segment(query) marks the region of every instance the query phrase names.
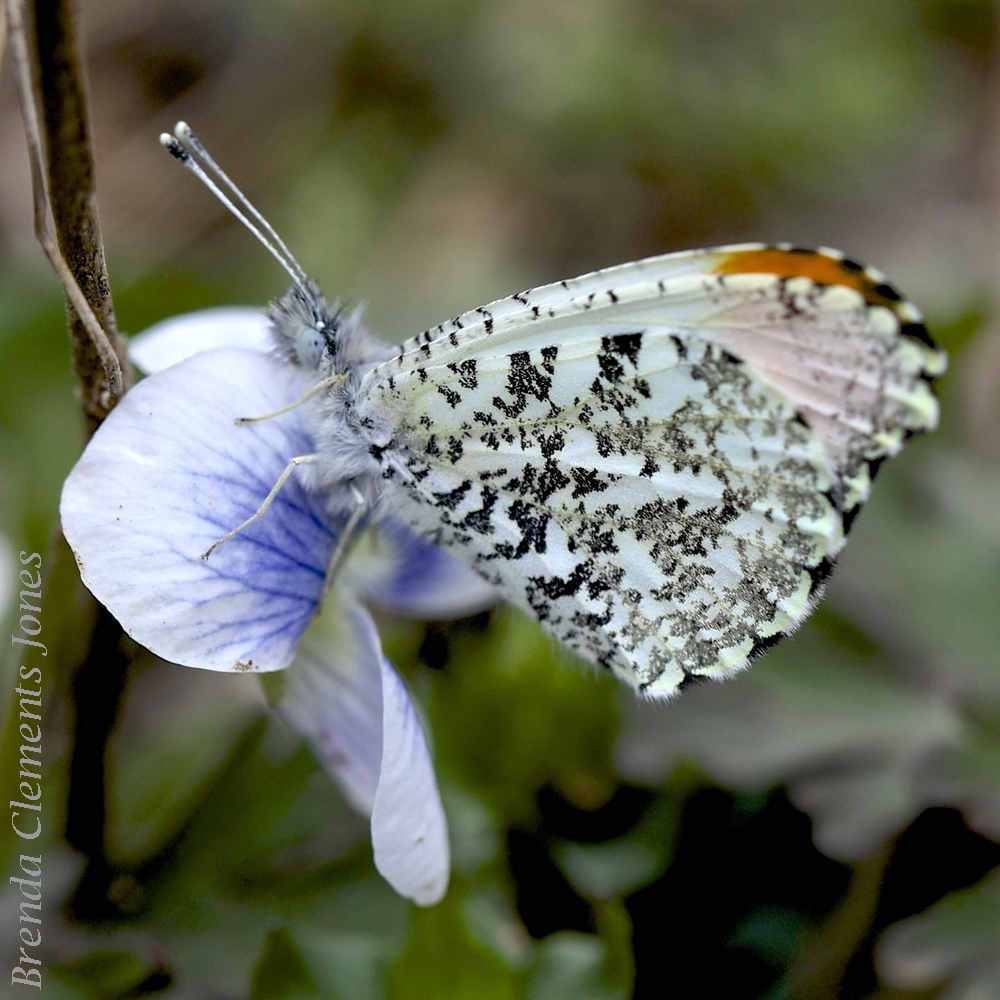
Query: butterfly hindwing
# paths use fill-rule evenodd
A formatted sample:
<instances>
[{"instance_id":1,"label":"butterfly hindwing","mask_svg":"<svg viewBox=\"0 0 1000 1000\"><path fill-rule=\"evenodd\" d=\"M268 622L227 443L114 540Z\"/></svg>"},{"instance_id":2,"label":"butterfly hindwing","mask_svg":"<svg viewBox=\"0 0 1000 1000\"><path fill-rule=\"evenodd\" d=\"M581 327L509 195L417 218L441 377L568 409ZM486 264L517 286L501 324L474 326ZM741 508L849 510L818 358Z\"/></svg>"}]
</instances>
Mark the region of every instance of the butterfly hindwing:
<instances>
[{"instance_id":1,"label":"butterfly hindwing","mask_svg":"<svg viewBox=\"0 0 1000 1000\"><path fill-rule=\"evenodd\" d=\"M520 294L467 314L404 345L400 355L373 370L362 385L359 417L379 457L396 512L422 533L467 560L561 641L652 695L669 694L690 677L725 675L788 632L808 613L876 466L910 433L932 427L937 411L926 380L944 365L931 344L903 329L920 321L914 310L866 272L843 264L844 284L820 281L836 275L839 256L749 246L655 258Z\"/></svg>"}]
</instances>

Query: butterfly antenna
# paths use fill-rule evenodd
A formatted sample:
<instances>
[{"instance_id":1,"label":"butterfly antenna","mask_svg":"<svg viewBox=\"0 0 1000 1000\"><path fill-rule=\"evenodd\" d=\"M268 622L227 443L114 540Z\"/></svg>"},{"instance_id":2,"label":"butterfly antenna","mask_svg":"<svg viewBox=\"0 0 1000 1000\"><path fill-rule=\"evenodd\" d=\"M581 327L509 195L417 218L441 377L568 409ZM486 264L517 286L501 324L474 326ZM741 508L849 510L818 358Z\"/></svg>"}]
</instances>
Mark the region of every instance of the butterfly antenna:
<instances>
[{"instance_id":1,"label":"butterfly antenna","mask_svg":"<svg viewBox=\"0 0 1000 1000\"><path fill-rule=\"evenodd\" d=\"M239 189L207 153L204 147L185 122L178 122L175 128L175 134L163 133L159 136L161 145L188 170L204 184L211 192L257 239L288 273L297 287L308 295L307 274L272 227ZM263 226L263 231L245 214L221 188L198 161L199 156L204 162L235 195L241 204ZM184 145L185 141L190 142L190 148Z\"/></svg>"},{"instance_id":2,"label":"butterfly antenna","mask_svg":"<svg viewBox=\"0 0 1000 1000\"><path fill-rule=\"evenodd\" d=\"M304 270L274 228L214 159L186 122L180 120L174 127L174 135L180 140L190 146L206 165L211 168L270 237L304 281L307 277Z\"/></svg>"}]
</instances>

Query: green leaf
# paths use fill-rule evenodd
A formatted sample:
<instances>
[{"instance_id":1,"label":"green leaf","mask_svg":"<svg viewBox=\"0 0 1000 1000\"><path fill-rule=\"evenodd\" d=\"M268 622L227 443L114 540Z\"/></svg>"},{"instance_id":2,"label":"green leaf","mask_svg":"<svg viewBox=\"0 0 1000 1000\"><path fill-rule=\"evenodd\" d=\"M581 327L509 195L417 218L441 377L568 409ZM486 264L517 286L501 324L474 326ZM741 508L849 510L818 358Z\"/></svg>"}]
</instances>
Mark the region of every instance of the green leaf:
<instances>
[{"instance_id":1,"label":"green leaf","mask_svg":"<svg viewBox=\"0 0 1000 1000\"><path fill-rule=\"evenodd\" d=\"M743 791L760 791L782 782L790 784L792 799L814 817L816 844L836 859L855 860L865 856L919 813L928 799L925 774L915 763L962 741L966 724L956 706L890 672L877 658L860 655L851 636L852 652L846 654L821 634L821 611L816 622L789 639L749 672L731 683L696 687L670 708L670 725L664 725L662 709L640 704L629 708L630 722L616 751L625 776L649 783L665 780L681 762L693 763L723 785Z\"/></svg>"},{"instance_id":2,"label":"green leaf","mask_svg":"<svg viewBox=\"0 0 1000 1000\"><path fill-rule=\"evenodd\" d=\"M558 846L554 853L556 861L574 887L588 897L604 900L622 896L650 882L664 867L653 848L631 842L628 837L601 844L566 843Z\"/></svg>"},{"instance_id":3,"label":"green leaf","mask_svg":"<svg viewBox=\"0 0 1000 1000\"><path fill-rule=\"evenodd\" d=\"M325 935L303 931L292 932L285 926L269 933L252 978L250 1000L379 1000L382 996L380 984L386 962L384 944L370 937L350 934Z\"/></svg>"},{"instance_id":4,"label":"green leaf","mask_svg":"<svg viewBox=\"0 0 1000 1000\"><path fill-rule=\"evenodd\" d=\"M966 978L981 968L986 969L991 982L996 982L997 966L1000 961L1000 868L986 879L974 886L951 893L924 912L894 925L885 932L878 947L877 963L880 973L888 983L902 989L926 989L950 980ZM990 992L982 992L982 996L995 996Z\"/></svg>"},{"instance_id":5,"label":"green leaf","mask_svg":"<svg viewBox=\"0 0 1000 1000\"><path fill-rule=\"evenodd\" d=\"M607 948L599 938L575 932L563 931L548 936L540 945L538 958L528 983L526 1000L624 1000L630 993L626 984L609 982L606 973Z\"/></svg>"},{"instance_id":6,"label":"green leaf","mask_svg":"<svg viewBox=\"0 0 1000 1000\"><path fill-rule=\"evenodd\" d=\"M137 923L169 950L184 981L193 982L207 995L222 991L227 983L246 983L269 933L277 927L286 927L300 949L304 947L302 933L312 932L329 937L368 935L398 948L403 938L407 906L373 870L367 822L347 807L310 752L273 717L251 726L171 854L171 863L148 885L146 906Z\"/></svg>"},{"instance_id":7,"label":"green leaf","mask_svg":"<svg viewBox=\"0 0 1000 1000\"><path fill-rule=\"evenodd\" d=\"M582 894L596 901L621 897L651 882L667 868L674 851L680 817L680 803L672 798L661 798L624 837L600 843L561 842L553 850L554 859L573 886Z\"/></svg>"},{"instance_id":8,"label":"green leaf","mask_svg":"<svg viewBox=\"0 0 1000 1000\"><path fill-rule=\"evenodd\" d=\"M76 961L59 965L54 970L54 975L68 986L80 991L80 996L101 1000L124 996L148 978L156 970L154 965L129 952L114 950L102 950L93 952ZM43 976L42 993L47 991L46 974L43 966Z\"/></svg>"},{"instance_id":9,"label":"green leaf","mask_svg":"<svg viewBox=\"0 0 1000 1000\"><path fill-rule=\"evenodd\" d=\"M749 949L777 968L786 966L801 943L804 933L809 929L809 922L801 912L790 907L758 906L740 923L728 940L728 944Z\"/></svg>"},{"instance_id":10,"label":"green leaf","mask_svg":"<svg viewBox=\"0 0 1000 1000\"><path fill-rule=\"evenodd\" d=\"M135 864L154 854L177 835L216 782L250 723L261 713L255 678L214 674L157 662L138 673L130 685L121 720L109 745L108 833L109 852L119 865ZM162 698L164 688L171 692L171 698Z\"/></svg>"},{"instance_id":11,"label":"green leaf","mask_svg":"<svg viewBox=\"0 0 1000 1000\"><path fill-rule=\"evenodd\" d=\"M525 821L534 816L536 791L550 782L581 809L601 805L613 791L615 779L608 750L618 726L617 682L608 675L597 675L556 650L532 621L512 611L500 611L485 635L472 634L456 636L451 659L455 667L436 679L430 703L440 770L473 789L491 806L501 821Z\"/></svg>"},{"instance_id":12,"label":"green leaf","mask_svg":"<svg viewBox=\"0 0 1000 1000\"><path fill-rule=\"evenodd\" d=\"M413 908L410 938L402 953L390 968L386 979L389 997L404 997L408 1000L467 1000L473 996L478 1000L514 1000L521 996L518 973L495 952L471 935L463 915L458 891L453 887L442 903L427 909Z\"/></svg>"},{"instance_id":13,"label":"green leaf","mask_svg":"<svg viewBox=\"0 0 1000 1000\"><path fill-rule=\"evenodd\" d=\"M278 929L268 935L261 957L254 971L251 985L250 1000L311 1000L325 995L310 970L308 964L286 930ZM331 1000L335 1000L342 995L336 992L330 994Z\"/></svg>"}]
</instances>

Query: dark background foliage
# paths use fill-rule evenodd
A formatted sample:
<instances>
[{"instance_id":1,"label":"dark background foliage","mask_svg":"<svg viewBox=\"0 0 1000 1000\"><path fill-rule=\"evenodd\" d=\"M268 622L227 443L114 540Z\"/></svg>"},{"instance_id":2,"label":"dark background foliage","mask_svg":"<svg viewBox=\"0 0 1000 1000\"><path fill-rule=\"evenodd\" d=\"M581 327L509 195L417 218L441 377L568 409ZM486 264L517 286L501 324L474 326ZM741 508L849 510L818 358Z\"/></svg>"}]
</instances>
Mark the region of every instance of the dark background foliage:
<instances>
[{"instance_id":1,"label":"dark background foliage","mask_svg":"<svg viewBox=\"0 0 1000 1000\"><path fill-rule=\"evenodd\" d=\"M570 662L529 622L507 610L445 626L383 622L389 652L428 711L455 856L452 890L438 908L415 911L373 873L366 830L296 738L265 711L254 677L214 676L157 662L135 648L108 753L103 876L80 886L81 858L62 839L73 745L71 572L56 573L44 602L44 633L61 651L46 661L44 901L45 997L301 998L594 998L685 996L693 978L699 996L972 1000L1000 995L1000 344L996 284L1000 268L1000 102L997 13L987 0L902 0L728 3L717 0L472 0L84 4L100 206L120 327L130 333L170 314L221 303L262 303L283 291L283 273L157 145L157 132L188 118L331 294L367 303L369 324L390 342L510 291L669 249L753 239L834 245L885 270L922 308L953 363L941 385L942 427L885 468L819 611L801 631L733 682L696 688L671 705L637 704L629 691ZM18 550L48 552L60 487L82 444L59 292L31 235L27 164L8 66L0 92L0 543L0 592L8 618ZM16 899L0 898L0 952L16 953ZM77 808L100 808L99 781L74 786ZM7 873L20 847L4 839ZM1 747L9 771L13 735Z\"/></svg>"}]
</instances>

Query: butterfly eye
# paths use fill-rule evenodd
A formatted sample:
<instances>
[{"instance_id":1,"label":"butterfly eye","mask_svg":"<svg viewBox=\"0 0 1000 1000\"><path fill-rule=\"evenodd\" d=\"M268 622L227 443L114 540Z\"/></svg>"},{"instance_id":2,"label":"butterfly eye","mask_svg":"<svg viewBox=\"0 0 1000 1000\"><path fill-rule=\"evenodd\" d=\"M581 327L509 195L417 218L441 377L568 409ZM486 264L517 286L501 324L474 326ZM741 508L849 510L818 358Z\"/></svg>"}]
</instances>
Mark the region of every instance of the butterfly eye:
<instances>
[{"instance_id":1,"label":"butterfly eye","mask_svg":"<svg viewBox=\"0 0 1000 1000\"><path fill-rule=\"evenodd\" d=\"M298 329L294 342L296 359L301 366L308 368L318 368L324 355L326 347L326 342L322 334L316 328L304 325Z\"/></svg>"}]
</instances>

